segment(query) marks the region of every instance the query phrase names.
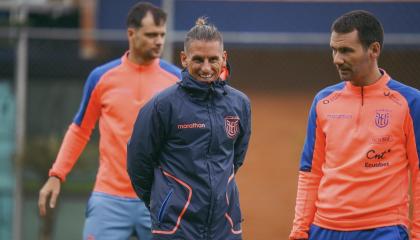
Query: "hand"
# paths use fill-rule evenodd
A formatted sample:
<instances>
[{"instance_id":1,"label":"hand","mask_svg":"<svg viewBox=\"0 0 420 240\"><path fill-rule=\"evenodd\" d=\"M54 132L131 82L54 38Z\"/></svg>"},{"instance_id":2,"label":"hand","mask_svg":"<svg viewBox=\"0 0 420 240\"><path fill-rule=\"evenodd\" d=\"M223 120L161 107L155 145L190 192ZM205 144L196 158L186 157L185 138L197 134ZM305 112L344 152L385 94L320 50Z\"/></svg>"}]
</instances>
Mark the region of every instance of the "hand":
<instances>
[{"instance_id":1,"label":"hand","mask_svg":"<svg viewBox=\"0 0 420 240\"><path fill-rule=\"evenodd\" d=\"M47 200L50 196L49 206L50 208L54 208L56 206L56 202L59 195L61 186L61 182L59 178L52 176L51 176L40 190L38 204L40 216L45 216L46 214L46 208Z\"/></svg>"}]
</instances>

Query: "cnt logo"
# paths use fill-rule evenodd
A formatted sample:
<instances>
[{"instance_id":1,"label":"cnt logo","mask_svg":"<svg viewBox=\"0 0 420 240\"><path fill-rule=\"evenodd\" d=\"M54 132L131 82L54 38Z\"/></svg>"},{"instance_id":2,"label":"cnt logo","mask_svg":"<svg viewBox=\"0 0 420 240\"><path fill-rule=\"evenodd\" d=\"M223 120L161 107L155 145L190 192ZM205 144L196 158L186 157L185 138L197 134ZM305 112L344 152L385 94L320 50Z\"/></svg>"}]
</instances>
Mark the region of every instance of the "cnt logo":
<instances>
[{"instance_id":1,"label":"cnt logo","mask_svg":"<svg viewBox=\"0 0 420 240\"><path fill-rule=\"evenodd\" d=\"M386 155L391 152L391 149L388 149L383 151L379 151L379 152L373 149L370 149L366 154L366 158L370 160L364 163L365 168L379 168L388 167L390 166L390 162L385 160L386 159Z\"/></svg>"}]
</instances>

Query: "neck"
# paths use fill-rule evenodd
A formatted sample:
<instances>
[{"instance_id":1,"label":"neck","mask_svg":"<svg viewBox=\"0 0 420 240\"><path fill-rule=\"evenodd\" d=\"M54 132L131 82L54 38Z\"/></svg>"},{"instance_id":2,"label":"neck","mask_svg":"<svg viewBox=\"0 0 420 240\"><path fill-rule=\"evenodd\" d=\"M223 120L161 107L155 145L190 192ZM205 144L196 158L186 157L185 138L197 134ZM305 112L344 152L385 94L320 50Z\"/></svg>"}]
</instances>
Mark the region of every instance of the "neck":
<instances>
[{"instance_id":1,"label":"neck","mask_svg":"<svg viewBox=\"0 0 420 240\"><path fill-rule=\"evenodd\" d=\"M366 75L361 77L360 79L352 80L351 79L351 83L355 86L367 86L371 85L375 83L380 79L382 75L378 67L376 67L375 70Z\"/></svg>"},{"instance_id":2,"label":"neck","mask_svg":"<svg viewBox=\"0 0 420 240\"><path fill-rule=\"evenodd\" d=\"M148 65L152 64L155 59L154 58L150 59L145 59L140 56L137 56L137 55L132 52L134 51L129 51L128 56L128 60L132 62L133 63L140 65Z\"/></svg>"}]
</instances>

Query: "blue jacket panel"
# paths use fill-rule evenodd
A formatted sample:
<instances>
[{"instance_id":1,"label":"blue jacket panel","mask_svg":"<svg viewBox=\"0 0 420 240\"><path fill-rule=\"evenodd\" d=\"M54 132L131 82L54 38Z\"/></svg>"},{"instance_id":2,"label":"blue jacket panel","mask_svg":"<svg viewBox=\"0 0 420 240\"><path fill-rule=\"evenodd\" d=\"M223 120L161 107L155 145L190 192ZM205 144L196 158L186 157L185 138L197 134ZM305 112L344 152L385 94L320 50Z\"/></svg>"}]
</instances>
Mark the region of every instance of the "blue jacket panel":
<instances>
[{"instance_id":1,"label":"blue jacket panel","mask_svg":"<svg viewBox=\"0 0 420 240\"><path fill-rule=\"evenodd\" d=\"M169 88L156 96L142 108L138 116L131 139L128 145L128 171L136 193L150 206L154 239L224 239L242 239L240 224L242 220L239 203L239 197L234 175L243 162L248 145L251 130L251 116L249 99L241 92L229 86L223 81L217 81L211 84L197 82L184 70L182 82Z\"/></svg>"}]
</instances>

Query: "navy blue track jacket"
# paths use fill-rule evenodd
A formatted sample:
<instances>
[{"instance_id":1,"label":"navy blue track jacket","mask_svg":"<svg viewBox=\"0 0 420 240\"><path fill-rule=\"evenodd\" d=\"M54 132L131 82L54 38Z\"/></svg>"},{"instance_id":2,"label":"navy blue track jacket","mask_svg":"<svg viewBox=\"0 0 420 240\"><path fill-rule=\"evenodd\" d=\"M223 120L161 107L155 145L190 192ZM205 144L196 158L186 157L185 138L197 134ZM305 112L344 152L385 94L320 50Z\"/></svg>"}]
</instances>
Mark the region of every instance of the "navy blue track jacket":
<instances>
[{"instance_id":1,"label":"navy blue track jacket","mask_svg":"<svg viewBox=\"0 0 420 240\"><path fill-rule=\"evenodd\" d=\"M234 176L239 167L243 164L251 132L251 121L250 102L246 95L219 80L209 84L196 81L184 69L182 81L157 95L143 107L138 116L131 139L128 145L128 172L137 195L150 207L152 222L153 239L190 240L233 240L242 239L241 216L238 191Z\"/></svg>"}]
</instances>

